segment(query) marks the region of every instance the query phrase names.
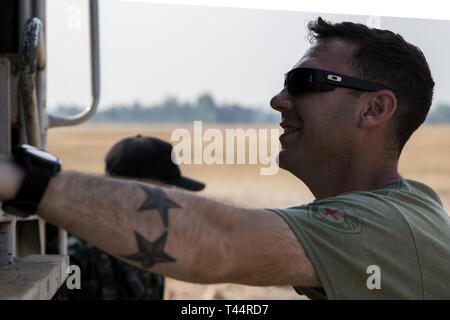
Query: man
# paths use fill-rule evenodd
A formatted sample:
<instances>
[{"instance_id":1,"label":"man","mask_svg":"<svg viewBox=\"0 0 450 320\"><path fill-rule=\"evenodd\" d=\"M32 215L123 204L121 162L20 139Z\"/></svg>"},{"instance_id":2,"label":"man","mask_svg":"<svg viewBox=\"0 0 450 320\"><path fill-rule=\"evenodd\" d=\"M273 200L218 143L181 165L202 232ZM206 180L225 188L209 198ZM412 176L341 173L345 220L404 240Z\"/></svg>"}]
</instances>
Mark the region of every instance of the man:
<instances>
[{"instance_id":1,"label":"man","mask_svg":"<svg viewBox=\"0 0 450 320\"><path fill-rule=\"evenodd\" d=\"M64 288L58 292L57 299L137 299L160 300L164 297L164 277L154 273L135 268L96 248L87 242L73 236L69 236L69 252L71 263L79 266L83 275L82 279L81 290L68 290ZM200 191L204 189L204 183L182 176L179 167L171 160L172 147L169 143L153 137L139 135L125 138L114 145L108 152L105 158L105 173L110 176L138 180L166 187L175 187L190 191Z\"/></svg>"},{"instance_id":2,"label":"man","mask_svg":"<svg viewBox=\"0 0 450 320\"><path fill-rule=\"evenodd\" d=\"M317 199L312 203L292 208L267 210L239 208L187 193L134 182L121 181L72 172L57 172L57 166L47 188L45 180L34 177L32 169L26 172L10 162L2 162L0 199L7 200L6 209L23 215L34 211L20 206L25 200L38 205L37 213L46 220L59 226L133 265L181 280L200 283L230 282L251 285L291 285L312 298L343 299L415 299L450 298L447 282L450 277L450 221L436 193L424 184L402 178L397 171L398 158L403 147L410 136L424 120L431 104L434 83L425 59L420 50L393 33L347 22L334 24L319 19L309 25L313 44L286 77L285 87L271 101L271 106L281 112L284 134L280 137L282 149L279 155L279 165L304 181ZM41 200L24 192L31 181L42 185L35 193L45 193Z\"/></svg>"}]
</instances>

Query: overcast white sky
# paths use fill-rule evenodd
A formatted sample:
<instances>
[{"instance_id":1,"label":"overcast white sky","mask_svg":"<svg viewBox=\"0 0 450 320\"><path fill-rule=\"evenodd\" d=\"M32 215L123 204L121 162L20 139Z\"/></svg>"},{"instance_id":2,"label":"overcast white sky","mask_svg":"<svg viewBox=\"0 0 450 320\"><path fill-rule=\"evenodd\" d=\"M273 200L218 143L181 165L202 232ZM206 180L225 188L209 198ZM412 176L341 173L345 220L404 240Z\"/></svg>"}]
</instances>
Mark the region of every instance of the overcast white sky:
<instances>
[{"instance_id":1,"label":"overcast white sky","mask_svg":"<svg viewBox=\"0 0 450 320\"><path fill-rule=\"evenodd\" d=\"M281 88L284 73L294 65L308 46L306 39L306 23L320 15L329 20L336 21L346 20L365 23L369 21L403 35L406 40L420 47L428 60L436 83L434 103L450 103L450 42L446 41L450 28L450 21L427 20L292 12L150 4L102 0L100 6L102 88L101 109L116 104L139 101L144 104L158 103L170 95L192 101L202 92L211 92L218 102L236 102L257 107L268 108L269 99ZM48 105L51 110L60 104L85 106L90 102L88 41L87 32L87 1L77 0L48 0L47 6L48 76Z\"/></svg>"}]
</instances>

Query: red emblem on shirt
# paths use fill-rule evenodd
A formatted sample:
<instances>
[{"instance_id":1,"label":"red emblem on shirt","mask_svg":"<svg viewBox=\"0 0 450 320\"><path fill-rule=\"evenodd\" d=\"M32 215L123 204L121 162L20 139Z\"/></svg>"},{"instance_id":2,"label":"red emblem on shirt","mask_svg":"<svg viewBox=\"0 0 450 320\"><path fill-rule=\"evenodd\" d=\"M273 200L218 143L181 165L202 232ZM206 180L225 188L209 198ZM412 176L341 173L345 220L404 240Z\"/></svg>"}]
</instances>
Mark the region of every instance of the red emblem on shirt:
<instances>
[{"instance_id":1,"label":"red emblem on shirt","mask_svg":"<svg viewBox=\"0 0 450 320\"><path fill-rule=\"evenodd\" d=\"M355 214L351 208L347 206L342 205L338 207L332 209L332 208L323 207L315 205L310 206L309 217L317 223L329 229L340 232L345 233L360 233L362 230L361 226L362 224L362 219Z\"/></svg>"},{"instance_id":2,"label":"red emblem on shirt","mask_svg":"<svg viewBox=\"0 0 450 320\"><path fill-rule=\"evenodd\" d=\"M334 210L327 208L324 209L324 214L327 216L331 216L335 219L337 220L339 219L336 215L337 212Z\"/></svg>"}]
</instances>

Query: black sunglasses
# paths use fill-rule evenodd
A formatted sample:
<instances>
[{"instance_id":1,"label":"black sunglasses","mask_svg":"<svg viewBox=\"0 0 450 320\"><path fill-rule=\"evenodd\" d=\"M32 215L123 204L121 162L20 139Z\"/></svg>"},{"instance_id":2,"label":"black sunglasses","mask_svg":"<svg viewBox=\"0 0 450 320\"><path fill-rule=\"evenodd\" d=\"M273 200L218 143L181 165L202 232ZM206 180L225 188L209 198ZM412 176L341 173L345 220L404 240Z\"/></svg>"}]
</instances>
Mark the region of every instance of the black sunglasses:
<instances>
[{"instance_id":1,"label":"black sunglasses","mask_svg":"<svg viewBox=\"0 0 450 320\"><path fill-rule=\"evenodd\" d=\"M386 86L370 82L333 72L312 68L307 68L300 67L292 70L285 74L285 78L284 87L287 87L288 93L293 96L309 92L318 92L331 91L338 87L354 89L364 91L372 92L387 89L393 91L392 89Z\"/></svg>"}]
</instances>

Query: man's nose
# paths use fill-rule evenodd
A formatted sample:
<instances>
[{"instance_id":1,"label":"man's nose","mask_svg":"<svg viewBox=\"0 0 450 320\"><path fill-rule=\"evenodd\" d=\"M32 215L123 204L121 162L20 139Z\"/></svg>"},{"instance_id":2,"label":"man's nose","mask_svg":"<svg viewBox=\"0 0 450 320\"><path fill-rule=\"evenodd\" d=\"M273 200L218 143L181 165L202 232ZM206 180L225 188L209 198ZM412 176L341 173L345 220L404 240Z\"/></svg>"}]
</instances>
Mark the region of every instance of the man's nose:
<instances>
[{"instance_id":1,"label":"man's nose","mask_svg":"<svg viewBox=\"0 0 450 320\"><path fill-rule=\"evenodd\" d=\"M284 89L274 96L270 101L270 105L273 109L278 111L280 112L289 110L293 109L293 105L292 98L288 93L286 88L284 88Z\"/></svg>"}]
</instances>

